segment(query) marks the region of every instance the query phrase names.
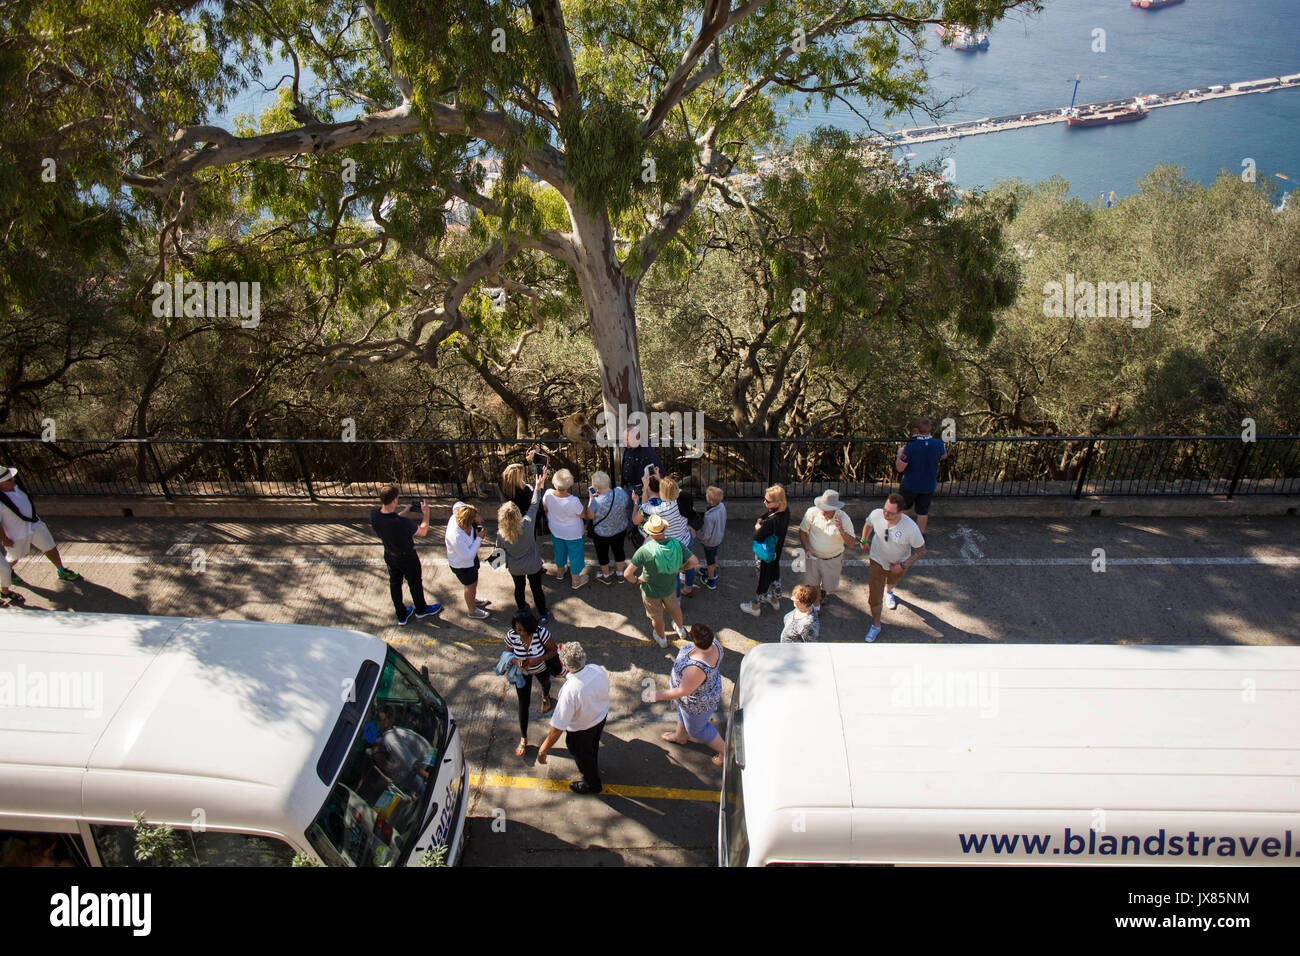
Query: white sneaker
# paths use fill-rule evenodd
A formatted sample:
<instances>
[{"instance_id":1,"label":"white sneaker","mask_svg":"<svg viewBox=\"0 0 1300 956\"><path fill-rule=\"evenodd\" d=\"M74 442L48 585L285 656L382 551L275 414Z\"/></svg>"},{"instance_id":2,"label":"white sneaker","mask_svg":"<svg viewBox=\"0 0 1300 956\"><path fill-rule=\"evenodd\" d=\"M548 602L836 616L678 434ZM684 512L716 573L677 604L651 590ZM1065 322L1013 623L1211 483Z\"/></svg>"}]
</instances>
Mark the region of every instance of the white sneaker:
<instances>
[{"instance_id":1,"label":"white sneaker","mask_svg":"<svg viewBox=\"0 0 1300 956\"><path fill-rule=\"evenodd\" d=\"M651 635L656 644L662 648L667 648L667 641L666 636L662 636L656 631L652 630Z\"/></svg>"},{"instance_id":2,"label":"white sneaker","mask_svg":"<svg viewBox=\"0 0 1300 956\"><path fill-rule=\"evenodd\" d=\"M549 573L557 579L562 579L565 575L568 567L557 566Z\"/></svg>"},{"instance_id":3,"label":"white sneaker","mask_svg":"<svg viewBox=\"0 0 1300 956\"><path fill-rule=\"evenodd\" d=\"M469 617L477 619L485 619L490 616L488 612L482 608L476 608L468 614Z\"/></svg>"},{"instance_id":4,"label":"white sneaker","mask_svg":"<svg viewBox=\"0 0 1300 956\"><path fill-rule=\"evenodd\" d=\"M881 627L879 626L873 625L866 634L865 638L865 642L869 643L874 642L881 631Z\"/></svg>"},{"instance_id":5,"label":"white sneaker","mask_svg":"<svg viewBox=\"0 0 1300 956\"><path fill-rule=\"evenodd\" d=\"M676 632L680 639L689 640L689 632L682 626L674 625Z\"/></svg>"},{"instance_id":6,"label":"white sneaker","mask_svg":"<svg viewBox=\"0 0 1300 956\"><path fill-rule=\"evenodd\" d=\"M756 602L742 602L739 606L742 611L752 616L761 616L761 606Z\"/></svg>"},{"instance_id":7,"label":"white sneaker","mask_svg":"<svg viewBox=\"0 0 1300 956\"><path fill-rule=\"evenodd\" d=\"M892 591L886 591L884 597L884 605L889 610L896 610L898 603L897 599Z\"/></svg>"}]
</instances>

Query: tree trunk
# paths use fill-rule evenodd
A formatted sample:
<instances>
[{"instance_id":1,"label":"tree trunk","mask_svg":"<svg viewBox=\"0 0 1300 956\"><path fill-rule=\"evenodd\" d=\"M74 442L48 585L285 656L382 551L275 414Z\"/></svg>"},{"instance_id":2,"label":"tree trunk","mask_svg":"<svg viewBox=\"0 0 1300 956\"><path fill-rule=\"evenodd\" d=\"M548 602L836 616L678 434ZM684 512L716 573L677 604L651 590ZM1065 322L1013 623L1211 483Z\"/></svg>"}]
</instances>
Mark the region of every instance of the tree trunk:
<instances>
[{"instance_id":1,"label":"tree trunk","mask_svg":"<svg viewBox=\"0 0 1300 956\"><path fill-rule=\"evenodd\" d=\"M612 439L622 440L616 433L620 404L625 408L625 415L646 411L645 396L641 371L636 327L633 283L625 276L618 261L608 217L603 212L591 213L575 203L570 208L576 257L576 271L593 335L602 389L602 403Z\"/></svg>"}]
</instances>

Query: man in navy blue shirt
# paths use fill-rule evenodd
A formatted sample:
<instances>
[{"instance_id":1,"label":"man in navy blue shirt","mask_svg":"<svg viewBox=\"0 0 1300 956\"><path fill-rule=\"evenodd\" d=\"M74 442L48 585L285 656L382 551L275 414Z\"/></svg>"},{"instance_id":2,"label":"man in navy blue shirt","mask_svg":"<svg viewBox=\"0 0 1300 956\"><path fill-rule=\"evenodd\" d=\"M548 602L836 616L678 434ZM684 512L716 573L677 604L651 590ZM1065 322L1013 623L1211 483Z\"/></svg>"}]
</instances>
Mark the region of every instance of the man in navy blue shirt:
<instances>
[{"instance_id":1,"label":"man in navy blue shirt","mask_svg":"<svg viewBox=\"0 0 1300 956\"><path fill-rule=\"evenodd\" d=\"M421 522L417 529L413 522L411 506L397 508L399 493L397 486L390 484L381 489L380 496L381 507L371 511L371 524L384 545L384 558L389 574L390 590L399 626L407 624L412 615L421 618L438 613L442 609L440 603L428 604L423 593L421 564L414 545L414 538L428 535L430 516L427 503L420 502ZM405 605L402 593L403 578L410 589L413 605Z\"/></svg>"},{"instance_id":2,"label":"man in navy blue shirt","mask_svg":"<svg viewBox=\"0 0 1300 956\"><path fill-rule=\"evenodd\" d=\"M904 510L915 511L918 530L924 535L928 521L928 514L933 493L937 486L938 463L947 456L947 449L941 440L931 436L931 420L923 416L912 419L913 439L904 446L900 446L896 462L896 469L901 475L901 492L904 499Z\"/></svg>"}]
</instances>

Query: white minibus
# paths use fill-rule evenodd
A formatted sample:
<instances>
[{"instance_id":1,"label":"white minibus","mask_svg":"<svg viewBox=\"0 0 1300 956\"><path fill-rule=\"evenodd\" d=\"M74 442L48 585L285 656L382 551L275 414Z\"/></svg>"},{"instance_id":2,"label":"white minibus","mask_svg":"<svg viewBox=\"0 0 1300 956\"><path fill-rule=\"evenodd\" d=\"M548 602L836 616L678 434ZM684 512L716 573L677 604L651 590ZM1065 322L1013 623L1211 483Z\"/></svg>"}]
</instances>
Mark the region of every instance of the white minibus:
<instances>
[{"instance_id":1,"label":"white minibus","mask_svg":"<svg viewBox=\"0 0 1300 956\"><path fill-rule=\"evenodd\" d=\"M0 864L136 866L135 816L174 827L183 864L288 866L300 853L317 864L347 866L417 865L437 846L448 864L457 863L463 844L467 775L458 729L444 701L402 655L374 636L343 629L223 620L12 610L0 615Z\"/></svg>"},{"instance_id":2,"label":"white minibus","mask_svg":"<svg viewBox=\"0 0 1300 956\"><path fill-rule=\"evenodd\" d=\"M719 819L719 865L826 864L1236 864L1295 865L1300 863L1300 648L1279 646L1174 646L863 644L762 644L746 654L732 697Z\"/></svg>"}]
</instances>

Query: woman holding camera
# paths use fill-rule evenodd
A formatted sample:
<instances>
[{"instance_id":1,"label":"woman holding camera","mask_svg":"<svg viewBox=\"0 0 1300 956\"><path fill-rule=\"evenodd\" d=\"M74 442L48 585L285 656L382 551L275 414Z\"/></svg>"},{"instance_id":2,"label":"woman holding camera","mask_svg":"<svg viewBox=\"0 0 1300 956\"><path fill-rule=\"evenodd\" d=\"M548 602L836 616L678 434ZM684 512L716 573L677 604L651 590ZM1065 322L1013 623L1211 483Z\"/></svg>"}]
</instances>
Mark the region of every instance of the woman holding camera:
<instances>
[{"instance_id":1,"label":"woman holding camera","mask_svg":"<svg viewBox=\"0 0 1300 956\"><path fill-rule=\"evenodd\" d=\"M489 617L485 608L491 601L476 599L479 564L478 550L482 542L483 525L475 507L459 501L452 506L452 514L447 525L445 538L448 562L452 572L463 585L465 602L470 617L481 619Z\"/></svg>"},{"instance_id":2,"label":"woman holding camera","mask_svg":"<svg viewBox=\"0 0 1300 956\"><path fill-rule=\"evenodd\" d=\"M531 587L540 624L546 624L548 620L547 604L542 585L543 564L538 548L535 529L546 478L545 468L536 476L533 493L525 514L521 514L519 507L514 501L505 501L499 508L497 539L506 557L506 566L513 579L517 611L526 611L525 582Z\"/></svg>"}]
</instances>

